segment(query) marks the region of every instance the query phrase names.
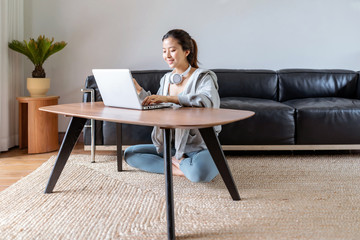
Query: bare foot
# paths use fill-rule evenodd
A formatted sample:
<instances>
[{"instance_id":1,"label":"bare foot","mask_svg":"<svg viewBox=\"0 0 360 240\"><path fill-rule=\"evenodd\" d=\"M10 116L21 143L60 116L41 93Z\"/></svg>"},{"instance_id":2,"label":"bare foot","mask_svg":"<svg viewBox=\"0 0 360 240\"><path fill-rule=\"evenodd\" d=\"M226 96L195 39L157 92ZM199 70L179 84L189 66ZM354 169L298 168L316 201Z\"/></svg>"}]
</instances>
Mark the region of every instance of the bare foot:
<instances>
[{"instance_id":1,"label":"bare foot","mask_svg":"<svg viewBox=\"0 0 360 240\"><path fill-rule=\"evenodd\" d=\"M178 176L184 176L184 174L180 169L180 165L179 165L181 161L184 158L182 158L179 160L178 160L174 157L172 157L172 171L173 175Z\"/></svg>"},{"instance_id":2,"label":"bare foot","mask_svg":"<svg viewBox=\"0 0 360 240\"><path fill-rule=\"evenodd\" d=\"M173 176L185 176L183 172L178 168L174 165L173 164L172 172Z\"/></svg>"}]
</instances>

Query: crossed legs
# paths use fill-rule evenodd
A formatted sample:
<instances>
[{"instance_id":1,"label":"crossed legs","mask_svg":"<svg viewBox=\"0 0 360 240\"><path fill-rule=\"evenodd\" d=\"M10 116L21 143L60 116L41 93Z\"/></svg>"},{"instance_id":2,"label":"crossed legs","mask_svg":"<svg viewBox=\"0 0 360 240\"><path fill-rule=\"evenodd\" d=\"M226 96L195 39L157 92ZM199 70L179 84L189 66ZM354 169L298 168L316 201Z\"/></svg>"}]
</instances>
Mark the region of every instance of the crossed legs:
<instances>
[{"instance_id":1,"label":"crossed legs","mask_svg":"<svg viewBox=\"0 0 360 240\"><path fill-rule=\"evenodd\" d=\"M208 182L212 180L218 173L217 168L208 150L202 150L195 152L187 153L185 157L178 162L173 157L173 174L179 176L183 175L191 181L194 182ZM155 173L164 173L164 161L162 153L157 153L155 146L152 144L144 144L140 145L135 145L130 147L125 150L124 157L125 161L131 166L140 169L144 171ZM175 153L175 149L172 149L171 153L172 157Z\"/></svg>"}]
</instances>

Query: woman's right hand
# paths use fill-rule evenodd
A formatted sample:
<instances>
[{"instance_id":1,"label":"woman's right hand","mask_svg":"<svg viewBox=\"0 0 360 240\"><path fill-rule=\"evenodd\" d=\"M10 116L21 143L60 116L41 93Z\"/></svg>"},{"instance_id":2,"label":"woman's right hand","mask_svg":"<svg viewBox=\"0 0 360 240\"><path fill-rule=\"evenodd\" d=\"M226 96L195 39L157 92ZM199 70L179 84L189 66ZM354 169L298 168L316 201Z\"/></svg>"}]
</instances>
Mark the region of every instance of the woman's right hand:
<instances>
[{"instance_id":1,"label":"woman's right hand","mask_svg":"<svg viewBox=\"0 0 360 240\"><path fill-rule=\"evenodd\" d=\"M138 83L134 77L133 79L134 85L136 89L138 95L141 91L142 89L142 88Z\"/></svg>"}]
</instances>

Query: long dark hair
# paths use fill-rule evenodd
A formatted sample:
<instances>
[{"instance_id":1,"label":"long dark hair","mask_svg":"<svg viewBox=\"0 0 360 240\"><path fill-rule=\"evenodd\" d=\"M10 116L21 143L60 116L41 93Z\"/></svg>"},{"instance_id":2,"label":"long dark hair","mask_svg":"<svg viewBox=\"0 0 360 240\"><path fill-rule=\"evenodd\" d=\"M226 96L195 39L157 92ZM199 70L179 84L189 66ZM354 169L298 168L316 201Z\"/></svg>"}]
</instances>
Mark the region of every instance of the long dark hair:
<instances>
[{"instance_id":1,"label":"long dark hair","mask_svg":"<svg viewBox=\"0 0 360 240\"><path fill-rule=\"evenodd\" d=\"M198 50L196 41L193 39L191 37L187 32L181 29L173 29L168 32L163 36L162 41L170 37L176 39L181 46L184 51L189 50L191 51L187 57L188 62L191 66L197 68L199 67L198 64L199 63L197 58Z\"/></svg>"}]
</instances>

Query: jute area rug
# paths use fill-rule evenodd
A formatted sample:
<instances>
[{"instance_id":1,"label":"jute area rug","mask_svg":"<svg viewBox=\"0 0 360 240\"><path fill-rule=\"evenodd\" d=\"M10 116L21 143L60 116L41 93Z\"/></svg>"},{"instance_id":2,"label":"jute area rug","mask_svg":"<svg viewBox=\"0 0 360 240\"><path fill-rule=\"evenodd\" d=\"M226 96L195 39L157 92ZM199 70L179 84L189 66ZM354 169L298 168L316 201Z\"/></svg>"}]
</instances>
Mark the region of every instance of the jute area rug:
<instances>
[{"instance_id":1,"label":"jute area rug","mask_svg":"<svg viewBox=\"0 0 360 240\"><path fill-rule=\"evenodd\" d=\"M175 218L177 239L339 239L360 239L360 160L358 155L304 155L264 156L229 156L228 160L243 201L233 201L219 176L209 183L192 183L182 177L174 177ZM125 171L120 173L116 171L116 156L96 156L97 163L90 163L90 157L83 155L72 155L61 176L52 194L44 194L43 192L56 157L53 157L34 172L0 193L0 239L167 239L164 175L145 173L131 168L124 164Z\"/></svg>"}]
</instances>

